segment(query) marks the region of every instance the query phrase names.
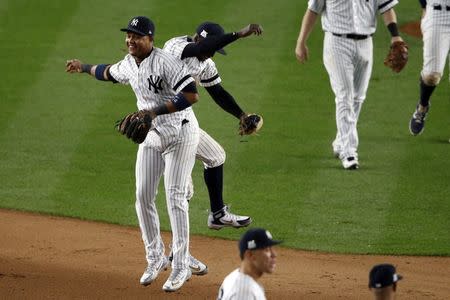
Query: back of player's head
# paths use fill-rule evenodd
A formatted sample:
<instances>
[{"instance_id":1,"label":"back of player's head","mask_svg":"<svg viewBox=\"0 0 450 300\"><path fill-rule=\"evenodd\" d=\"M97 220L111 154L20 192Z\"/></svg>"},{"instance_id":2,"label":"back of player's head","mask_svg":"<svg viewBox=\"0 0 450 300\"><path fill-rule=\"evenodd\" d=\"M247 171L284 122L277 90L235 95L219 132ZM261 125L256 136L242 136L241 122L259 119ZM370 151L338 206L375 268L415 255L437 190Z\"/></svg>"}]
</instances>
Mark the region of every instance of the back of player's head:
<instances>
[{"instance_id":1,"label":"back of player's head","mask_svg":"<svg viewBox=\"0 0 450 300\"><path fill-rule=\"evenodd\" d=\"M278 240L273 240L271 233L267 230L260 228L253 228L244 233L241 238L239 242L240 257L243 259L245 251L249 250L261 249L282 243Z\"/></svg>"},{"instance_id":2,"label":"back of player's head","mask_svg":"<svg viewBox=\"0 0 450 300\"><path fill-rule=\"evenodd\" d=\"M205 38L213 36L219 37L225 34L225 32L221 25L218 24L213 22L212 22L207 21L202 23L197 27L196 32L197 36L200 38ZM226 53L224 49L220 49L216 51L220 53L224 55L226 54Z\"/></svg>"},{"instance_id":3,"label":"back of player's head","mask_svg":"<svg viewBox=\"0 0 450 300\"><path fill-rule=\"evenodd\" d=\"M374 266L371 270L369 274L369 288L383 288L392 285L403 278L401 275L397 274L394 266L390 264L379 264Z\"/></svg>"}]
</instances>

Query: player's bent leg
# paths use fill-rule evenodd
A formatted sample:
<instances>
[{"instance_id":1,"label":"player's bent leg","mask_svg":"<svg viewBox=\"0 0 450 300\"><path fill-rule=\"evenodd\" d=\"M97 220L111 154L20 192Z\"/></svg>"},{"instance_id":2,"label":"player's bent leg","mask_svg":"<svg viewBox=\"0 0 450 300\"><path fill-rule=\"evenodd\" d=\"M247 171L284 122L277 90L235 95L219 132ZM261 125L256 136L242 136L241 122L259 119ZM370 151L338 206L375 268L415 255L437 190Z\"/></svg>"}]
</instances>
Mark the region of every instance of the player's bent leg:
<instances>
[{"instance_id":1,"label":"player's bent leg","mask_svg":"<svg viewBox=\"0 0 450 300\"><path fill-rule=\"evenodd\" d=\"M441 80L442 74L438 72L431 72L427 74L424 74L422 71L421 77L424 83L428 86L437 86Z\"/></svg>"},{"instance_id":2,"label":"player's bent leg","mask_svg":"<svg viewBox=\"0 0 450 300\"><path fill-rule=\"evenodd\" d=\"M420 82L420 98L415 110L410 120L409 125L409 130L412 135L416 136L420 134L424 131L425 121L430 108L430 98L436 86L440 81L442 74L438 72L426 72L422 71Z\"/></svg>"}]
</instances>

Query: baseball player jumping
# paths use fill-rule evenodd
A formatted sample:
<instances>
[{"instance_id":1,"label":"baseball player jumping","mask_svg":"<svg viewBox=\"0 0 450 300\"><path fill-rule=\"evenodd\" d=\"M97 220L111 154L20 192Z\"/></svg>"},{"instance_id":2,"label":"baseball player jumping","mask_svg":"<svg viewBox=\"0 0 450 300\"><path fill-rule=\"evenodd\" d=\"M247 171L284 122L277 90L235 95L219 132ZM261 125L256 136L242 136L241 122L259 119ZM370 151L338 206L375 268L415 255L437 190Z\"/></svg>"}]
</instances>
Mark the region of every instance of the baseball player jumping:
<instances>
[{"instance_id":1,"label":"baseball player jumping","mask_svg":"<svg viewBox=\"0 0 450 300\"><path fill-rule=\"evenodd\" d=\"M423 35L423 66L420 78L420 98L412 117L410 121L409 127L411 134L415 136L420 134L424 131L425 120L430 108L430 98L434 90L439 83L443 74L447 57L449 57L449 66L450 64L450 0L419 0L423 10L423 17L421 21L421 28Z\"/></svg>"},{"instance_id":2,"label":"baseball player jumping","mask_svg":"<svg viewBox=\"0 0 450 300\"><path fill-rule=\"evenodd\" d=\"M126 34L126 42L128 53L123 60L111 65L93 65L83 64L78 60L68 60L66 67L68 72L86 73L100 80L130 84L136 96L138 108L152 124L144 141L139 145L136 162L136 209L146 253L148 264L140 280L140 284L147 285L156 279L160 271L167 268L168 261L164 253L164 246L160 233L160 223L155 201L160 178L164 173L164 182L167 206L173 235L172 244L173 257L171 274L163 286L164 290L169 292L177 290L191 277L189 247L189 227L188 204L186 200L186 192L189 178L195 162L195 155L199 139L199 129L197 120L190 106L198 100L198 96L195 82L183 63L166 52L153 46L154 23L146 17L139 16L131 19L127 27L122 29Z\"/></svg>"},{"instance_id":3,"label":"baseball player jumping","mask_svg":"<svg viewBox=\"0 0 450 300\"><path fill-rule=\"evenodd\" d=\"M401 44L405 50L404 42L399 35L396 20L396 15L393 8L398 2L397 0L348 1L334 0L309 0L307 9L304 16L295 51L297 59L302 63L308 59L309 54L306 43L319 14L321 14L322 26L325 32L323 52L323 61L329 76L332 89L335 95L337 134L332 144L334 155L341 160L344 169L355 169L359 168L358 152L357 151L359 142L357 130L357 123L363 103L365 99L373 64L373 53L372 36L376 29L376 12L381 13L391 35L391 48L395 44Z\"/></svg>"},{"instance_id":4,"label":"baseball player jumping","mask_svg":"<svg viewBox=\"0 0 450 300\"><path fill-rule=\"evenodd\" d=\"M200 85L204 87L213 99L222 109L241 120L248 115L241 109L232 96L221 85L221 79L212 58L215 52L226 54L222 47L241 38L247 37L253 34L258 35L262 34L262 27L257 24L250 24L239 31L225 34L224 29L218 24L210 22L204 22L197 27L194 37L186 36L174 37L165 43L163 49L183 61L191 74ZM223 165L226 157L225 152L221 145L202 129L200 129L200 140L195 157L204 163L204 178L209 194L211 211L208 217L208 227L212 229L219 229L228 226L237 228L247 226L252 222L251 217L232 214L224 203L222 194L223 186ZM193 194L193 185L190 184L188 194L189 199Z\"/></svg>"}]
</instances>

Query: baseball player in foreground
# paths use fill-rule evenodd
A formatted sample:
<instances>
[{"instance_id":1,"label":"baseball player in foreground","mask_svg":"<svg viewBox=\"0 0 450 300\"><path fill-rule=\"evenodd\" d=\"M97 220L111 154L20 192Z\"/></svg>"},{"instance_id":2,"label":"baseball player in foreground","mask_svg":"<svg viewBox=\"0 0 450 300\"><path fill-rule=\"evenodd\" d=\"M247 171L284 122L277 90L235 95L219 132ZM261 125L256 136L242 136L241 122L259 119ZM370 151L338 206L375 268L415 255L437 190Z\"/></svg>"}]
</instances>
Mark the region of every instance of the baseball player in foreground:
<instances>
[{"instance_id":1,"label":"baseball player in foreground","mask_svg":"<svg viewBox=\"0 0 450 300\"><path fill-rule=\"evenodd\" d=\"M68 60L66 67L68 72L87 73L99 80L130 84L136 96L139 113L127 116L118 126L122 132L139 144L136 162L136 209L146 253L148 265L140 280L140 284L147 285L156 279L160 271L167 268L169 262L164 254L164 246L160 233L160 223L155 201L160 178L163 174L167 206L173 235L172 246L173 257L171 274L163 286L164 290L169 292L177 290L191 277L189 247L189 227L188 204L186 197L188 181L194 165L199 136L198 122L190 106L198 100L198 94L194 80L183 63L166 52L153 46L153 40L155 28L153 22L146 17L139 16L131 19L127 27L122 29L126 34L126 42L128 53L122 60L114 64L106 64L95 65L83 64L78 60ZM135 140L134 133L142 125L147 125L144 135Z\"/></svg>"},{"instance_id":2,"label":"baseball player in foreground","mask_svg":"<svg viewBox=\"0 0 450 300\"><path fill-rule=\"evenodd\" d=\"M334 155L340 159L344 169L357 169L360 165L357 152L359 142L357 130L357 123L366 94L372 69L373 53L372 36L376 30L377 12L381 13L391 35L391 51L384 63L398 73L403 68L407 60L407 46L399 35L396 20L396 15L393 8L398 2L397 0L348 1L332 0L309 0L307 9L303 19L295 50L296 57L303 64L309 57L307 41L319 14L321 14L322 26L325 32L323 52L323 61L329 76L332 89L335 95L337 133L332 145ZM397 61L393 62L391 55L394 49Z\"/></svg>"},{"instance_id":3,"label":"baseball player in foreground","mask_svg":"<svg viewBox=\"0 0 450 300\"><path fill-rule=\"evenodd\" d=\"M409 127L411 134L415 136L420 134L424 131L425 120L430 108L430 98L434 90L441 80L448 56L450 66L450 0L419 0L423 10L423 17L421 21L421 28L423 36L423 65L420 77L420 98L412 117L410 121Z\"/></svg>"},{"instance_id":4,"label":"baseball player in foreground","mask_svg":"<svg viewBox=\"0 0 450 300\"><path fill-rule=\"evenodd\" d=\"M260 35L263 30L259 24L251 24L237 32L225 33L224 29L218 24L210 22L204 22L197 27L194 37L186 36L174 37L165 43L163 49L183 61L191 74L200 85L204 87L216 103L224 110L239 119L241 123L249 119L249 115L242 110L231 95L221 85L221 79L212 58L216 51L225 55L224 46L241 38L247 37L253 34ZM223 165L226 157L225 152L221 145L202 129L200 129L200 140L195 157L204 163L204 179L208 189L210 201L210 211L207 224L210 229L220 229L227 226L237 228L247 226L252 222L251 217L232 214L224 203L222 194L223 188ZM193 186L191 183L188 194L190 199L193 195ZM255 129L260 124L256 123ZM245 132L240 133L251 134Z\"/></svg>"},{"instance_id":5,"label":"baseball player in foreground","mask_svg":"<svg viewBox=\"0 0 450 300\"><path fill-rule=\"evenodd\" d=\"M393 265L389 264L380 264L374 266L369 273L369 287L375 300L390 300L395 299L395 294L397 287L397 282L403 278L402 276L396 273L396 269Z\"/></svg>"},{"instance_id":6,"label":"baseball player in foreground","mask_svg":"<svg viewBox=\"0 0 450 300\"><path fill-rule=\"evenodd\" d=\"M266 299L263 287L258 283L258 279L265 273L273 274L276 264L276 253L273 246L282 242L273 239L269 231L261 228L255 228L247 231L241 238L239 242L239 246L241 261L240 267L226 276L219 290L217 300L225 300L256 299L261 300Z\"/></svg>"}]
</instances>

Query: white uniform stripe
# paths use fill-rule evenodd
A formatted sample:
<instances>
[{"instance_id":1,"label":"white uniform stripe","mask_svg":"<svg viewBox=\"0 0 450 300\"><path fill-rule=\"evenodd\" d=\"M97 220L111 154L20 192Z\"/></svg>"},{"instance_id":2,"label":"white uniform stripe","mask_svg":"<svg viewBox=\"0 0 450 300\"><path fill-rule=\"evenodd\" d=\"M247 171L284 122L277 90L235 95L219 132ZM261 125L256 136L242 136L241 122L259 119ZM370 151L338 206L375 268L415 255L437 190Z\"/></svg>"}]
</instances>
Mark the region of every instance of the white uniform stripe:
<instances>
[{"instance_id":1,"label":"white uniform stripe","mask_svg":"<svg viewBox=\"0 0 450 300\"><path fill-rule=\"evenodd\" d=\"M200 61L195 57L190 57L182 60L186 66L190 73L196 80L200 85L206 87L215 85L221 82L221 80L214 62L210 59L206 59L205 61ZM175 57L181 59L181 56L184 49L190 42L188 36L179 36L171 39L165 43L163 49Z\"/></svg>"},{"instance_id":2,"label":"white uniform stripe","mask_svg":"<svg viewBox=\"0 0 450 300\"><path fill-rule=\"evenodd\" d=\"M189 222L187 201L185 193L187 186L187 181L192 171L199 137L197 120L191 108L182 111L159 116L153 120L151 129L144 143L139 145L136 162L136 211L145 247L147 260L150 265L160 261L164 254L164 245L161 238L159 218L155 202L160 178L164 173L164 179L167 205L173 236L173 266L177 268L189 268ZM157 48L153 48L152 52L138 67L133 57L129 54L121 61L111 66L110 73L119 83L130 84L136 96L138 109L151 109L169 101L188 84L194 81L182 62L169 54ZM182 125L183 120L189 121Z\"/></svg>"},{"instance_id":3,"label":"white uniform stripe","mask_svg":"<svg viewBox=\"0 0 450 300\"><path fill-rule=\"evenodd\" d=\"M205 168L213 168L224 164L226 157L225 151L220 144L204 131L200 129L200 135L199 144L197 149L196 158L202 161ZM204 61L200 61L194 57L186 58L182 60L190 73L202 86L206 87L215 85L221 82L221 79L214 63L210 58ZM182 36L173 38L166 42L163 49L172 55L177 58L181 58L184 49L190 42L188 36Z\"/></svg>"},{"instance_id":4,"label":"white uniform stripe","mask_svg":"<svg viewBox=\"0 0 450 300\"><path fill-rule=\"evenodd\" d=\"M362 104L365 99L372 68L372 40L370 37L363 40L354 40L335 36L327 32L324 39L323 60L330 78L331 86L335 95L337 132L333 147L339 150L342 157L357 156L357 150L359 142L357 128L357 122Z\"/></svg>"},{"instance_id":5,"label":"white uniform stripe","mask_svg":"<svg viewBox=\"0 0 450 300\"><path fill-rule=\"evenodd\" d=\"M217 300L239 300L243 299L248 300L266 300L265 293L263 287L259 284L250 276L243 273L236 269L228 275L224 280L219 290Z\"/></svg>"},{"instance_id":6,"label":"white uniform stripe","mask_svg":"<svg viewBox=\"0 0 450 300\"><path fill-rule=\"evenodd\" d=\"M324 31L341 34L358 34L369 35L375 32L377 23L376 12L383 13L390 9L399 2L396 0L371 0L367 1L359 0L308 0L308 8L313 11L319 14L322 14L322 26Z\"/></svg>"},{"instance_id":7,"label":"white uniform stripe","mask_svg":"<svg viewBox=\"0 0 450 300\"><path fill-rule=\"evenodd\" d=\"M450 11L447 11L446 7L450 7L450 0L430 0L432 1L427 1L426 12L424 17L421 22L421 27L423 34L423 40L424 44L423 49L423 61L422 78L433 73L438 73L442 76L445 66L447 58L448 57L450 67ZM441 10L434 9L435 6L440 6Z\"/></svg>"},{"instance_id":8,"label":"white uniform stripe","mask_svg":"<svg viewBox=\"0 0 450 300\"><path fill-rule=\"evenodd\" d=\"M199 144L197 149L196 158L202 161L205 168L213 168L221 165L225 163L226 156L225 152L221 145L216 141L207 133L200 128L200 137Z\"/></svg>"}]
</instances>

